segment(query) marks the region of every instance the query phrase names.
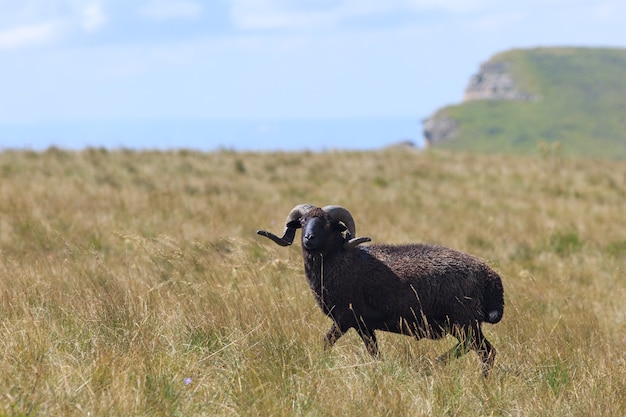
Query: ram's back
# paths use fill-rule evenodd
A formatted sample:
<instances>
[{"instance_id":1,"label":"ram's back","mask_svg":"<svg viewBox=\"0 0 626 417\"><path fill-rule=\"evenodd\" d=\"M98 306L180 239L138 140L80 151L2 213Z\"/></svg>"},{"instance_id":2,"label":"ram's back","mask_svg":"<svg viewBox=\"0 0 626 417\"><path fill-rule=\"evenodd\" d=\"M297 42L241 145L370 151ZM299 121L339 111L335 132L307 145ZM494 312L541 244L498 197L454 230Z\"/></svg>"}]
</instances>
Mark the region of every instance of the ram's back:
<instances>
[{"instance_id":1,"label":"ram's back","mask_svg":"<svg viewBox=\"0 0 626 417\"><path fill-rule=\"evenodd\" d=\"M483 295L489 268L484 262L468 254L442 246L422 244L410 244L408 245L372 245L362 249L361 256L371 257L369 269L364 268L357 280L362 284L360 289L369 305L389 315L397 315L402 317L420 315L428 316L432 320L466 321L470 319L484 320Z\"/></svg>"}]
</instances>

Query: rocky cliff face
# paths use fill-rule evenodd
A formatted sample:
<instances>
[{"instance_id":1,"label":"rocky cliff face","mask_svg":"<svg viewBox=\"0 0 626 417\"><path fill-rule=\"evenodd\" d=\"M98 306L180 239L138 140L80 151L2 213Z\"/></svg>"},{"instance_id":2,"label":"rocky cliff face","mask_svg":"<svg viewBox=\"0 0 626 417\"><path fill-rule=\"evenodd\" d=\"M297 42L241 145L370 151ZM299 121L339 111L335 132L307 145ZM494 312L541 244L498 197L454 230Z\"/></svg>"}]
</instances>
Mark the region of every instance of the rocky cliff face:
<instances>
[{"instance_id":1,"label":"rocky cliff face","mask_svg":"<svg viewBox=\"0 0 626 417\"><path fill-rule=\"evenodd\" d=\"M519 90L509 72L510 64L505 61L494 61L482 64L478 73L471 78L464 95L464 102L472 100L500 100L529 101L533 100L533 96L529 93Z\"/></svg>"},{"instance_id":2,"label":"rocky cliff face","mask_svg":"<svg viewBox=\"0 0 626 417\"><path fill-rule=\"evenodd\" d=\"M505 61L488 61L480 66L479 72L472 76L465 91L463 102L475 100L499 100L530 101L535 98L529 93L522 91L518 88L509 71L510 67L509 63ZM460 125L455 119L438 112L423 121L423 133L426 145L430 145L442 142L453 140L457 133Z\"/></svg>"},{"instance_id":3,"label":"rocky cliff face","mask_svg":"<svg viewBox=\"0 0 626 417\"><path fill-rule=\"evenodd\" d=\"M436 114L423 121L423 133L426 146L429 146L438 143L451 140L455 138L459 125L458 121L450 117L446 117L441 115Z\"/></svg>"}]
</instances>

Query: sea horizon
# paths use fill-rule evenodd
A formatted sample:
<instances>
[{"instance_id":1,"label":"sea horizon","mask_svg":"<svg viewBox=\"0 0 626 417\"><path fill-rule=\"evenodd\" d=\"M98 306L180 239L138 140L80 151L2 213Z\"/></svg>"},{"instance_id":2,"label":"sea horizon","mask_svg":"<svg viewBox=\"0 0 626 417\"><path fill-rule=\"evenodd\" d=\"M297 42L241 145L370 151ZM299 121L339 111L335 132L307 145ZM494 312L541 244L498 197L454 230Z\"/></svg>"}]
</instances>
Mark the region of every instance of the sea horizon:
<instances>
[{"instance_id":1,"label":"sea horizon","mask_svg":"<svg viewBox=\"0 0 626 417\"><path fill-rule=\"evenodd\" d=\"M40 151L53 147L70 150L78 150L90 148L156 150L186 149L200 151L232 150L237 151L314 151L337 150L372 150L396 144L409 142L418 147L423 147L421 120L416 117L372 118L349 118L314 119L187 119L84 121L47 121L28 123L0 123L0 150L17 149Z\"/></svg>"}]
</instances>

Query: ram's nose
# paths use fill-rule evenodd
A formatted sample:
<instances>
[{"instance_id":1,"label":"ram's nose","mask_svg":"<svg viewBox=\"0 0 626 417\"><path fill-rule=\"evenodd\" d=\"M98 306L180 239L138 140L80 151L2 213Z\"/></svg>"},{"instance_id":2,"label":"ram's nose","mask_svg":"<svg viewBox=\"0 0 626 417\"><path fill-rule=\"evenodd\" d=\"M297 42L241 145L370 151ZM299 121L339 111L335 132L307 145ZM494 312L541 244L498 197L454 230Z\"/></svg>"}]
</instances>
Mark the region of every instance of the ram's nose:
<instances>
[{"instance_id":1,"label":"ram's nose","mask_svg":"<svg viewBox=\"0 0 626 417\"><path fill-rule=\"evenodd\" d=\"M312 233L305 233L303 236L303 246L308 250L314 250L318 248L319 246L319 240L318 236Z\"/></svg>"}]
</instances>

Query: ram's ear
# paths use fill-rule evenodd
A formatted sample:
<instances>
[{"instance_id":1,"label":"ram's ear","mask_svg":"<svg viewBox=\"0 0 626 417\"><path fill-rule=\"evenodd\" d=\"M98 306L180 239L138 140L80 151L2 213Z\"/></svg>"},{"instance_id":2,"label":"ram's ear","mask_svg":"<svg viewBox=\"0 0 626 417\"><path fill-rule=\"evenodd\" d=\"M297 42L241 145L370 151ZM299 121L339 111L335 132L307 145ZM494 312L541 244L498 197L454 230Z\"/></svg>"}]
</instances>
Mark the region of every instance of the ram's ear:
<instances>
[{"instance_id":1,"label":"ram's ear","mask_svg":"<svg viewBox=\"0 0 626 417\"><path fill-rule=\"evenodd\" d=\"M286 224L286 227L296 229L298 229L302 227L300 220L295 220L291 221Z\"/></svg>"},{"instance_id":2,"label":"ram's ear","mask_svg":"<svg viewBox=\"0 0 626 417\"><path fill-rule=\"evenodd\" d=\"M334 226L335 230L340 231L338 232L342 232L346 230L347 230L347 228L343 223L339 222L334 222Z\"/></svg>"}]
</instances>

